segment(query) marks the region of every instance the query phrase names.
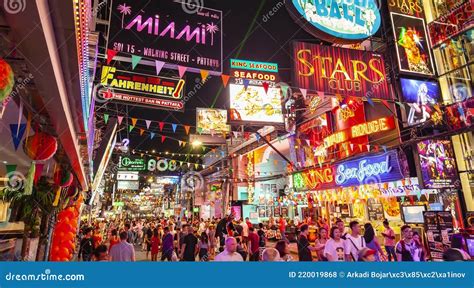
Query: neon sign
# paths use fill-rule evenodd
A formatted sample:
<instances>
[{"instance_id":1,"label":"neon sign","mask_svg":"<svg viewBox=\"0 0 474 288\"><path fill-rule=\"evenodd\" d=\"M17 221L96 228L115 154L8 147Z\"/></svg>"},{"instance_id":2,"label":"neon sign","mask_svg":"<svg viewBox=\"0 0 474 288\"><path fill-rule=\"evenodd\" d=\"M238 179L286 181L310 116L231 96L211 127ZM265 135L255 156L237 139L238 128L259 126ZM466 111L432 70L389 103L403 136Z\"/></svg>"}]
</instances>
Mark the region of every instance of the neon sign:
<instances>
[{"instance_id":1,"label":"neon sign","mask_svg":"<svg viewBox=\"0 0 474 288\"><path fill-rule=\"evenodd\" d=\"M298 190L305 189L305 190L329 188L333 186L334 182L334 173L332 167L325 167L327 168L314 169L310 169L299 173L293 174L293 184L294 188Z\"/></svg>"},{"instance_id":2,"label":"neon sign","mask_svg":"<svg viewBox=\"0 0 474 288\"><path fill-rule=\"evenodd\" d=\"M230 60L231 64L231 68L234 69L254 70L258 71L269 72L278 73L278 64L276 63L259 62L246 60L234 59Z\"/></svg>"},{"instance_id":3,"label":"neon sign","mask_svg":"<svg viewBox=\"0 0 474 288\"><path fill-rule=\"evenodd\" d=\"M373 184L399 180L403 178L398 158L397 151L391 151L381 155L365 157L360 159L347 161L338 165L335 170L335 183L340 186L356 186L366 184Z\"/></svg>"},{"instance_id":4,"label":"neon sign","mask_svg":"<svg viewBox=\"0 0 474 288\"><path fill-rule=\"evenodd\" d=\"M381 15L374 0L291 0L287 0L286 4L291 16L308 32L316 37L329 42L344 43L349 43L360 42L373 35L379 30L381 23Z\"/></svg>"}]
</instances>

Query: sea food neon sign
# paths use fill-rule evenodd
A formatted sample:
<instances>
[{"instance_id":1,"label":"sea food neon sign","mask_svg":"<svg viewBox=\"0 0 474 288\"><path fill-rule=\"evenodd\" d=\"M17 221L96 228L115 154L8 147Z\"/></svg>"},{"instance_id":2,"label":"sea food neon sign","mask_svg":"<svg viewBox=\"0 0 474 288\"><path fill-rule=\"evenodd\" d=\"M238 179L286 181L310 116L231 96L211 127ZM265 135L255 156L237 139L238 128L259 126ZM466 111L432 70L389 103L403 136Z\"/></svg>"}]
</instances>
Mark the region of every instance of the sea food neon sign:
<instances>
[{"instance_id":1,"label":"sea food neon sign","mask_svg":"<svg viewBox=\"0 0 474 288\"><path fill-rule=\"evenodd\" d=\"M375 0L287 0L286 3L291 15L297 20L302 27L315 36L329 42L339 42L344 43L359 42L373 35L379 30L381 23L381 16Z\"/></svg>"}]
</instances>

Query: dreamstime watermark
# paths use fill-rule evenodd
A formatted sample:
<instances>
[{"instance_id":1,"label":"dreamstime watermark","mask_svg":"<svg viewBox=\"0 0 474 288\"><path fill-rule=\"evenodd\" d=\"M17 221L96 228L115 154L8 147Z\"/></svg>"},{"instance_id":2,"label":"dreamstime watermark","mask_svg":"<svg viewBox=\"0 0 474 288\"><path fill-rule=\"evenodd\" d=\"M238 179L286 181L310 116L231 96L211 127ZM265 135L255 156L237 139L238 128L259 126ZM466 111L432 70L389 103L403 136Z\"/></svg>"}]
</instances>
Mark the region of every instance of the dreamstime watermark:
<instances>
[{"instance_id":1,"label":"dreamstime watermark","mask_svg":"<svg viewBox=\"0 0 474 288\"><path fill-rule=\"evenodd\" d=\"M204 183L204 180L202 176L199 172L194 171L190 171L183 175L183 176L181 180L181 187L182 191L194 191L199 190L203 187Z\"/></svg>"},{"instance_id":2,"label":"dreamstime watermark","mask_svg":"<svg viewBox=\"0 0 474 288\"><path fill-rule=\"evenodd\" d=\"M5 179L4 186L5 186L7 190L15 192L24 188L26 178L25 177L22 173L15 171L12 172L10 172L5 175Z\"/></svg>"},{"instance_id":3,"label":"dreamstime watermark","mask_svg":"<svg viewBox=\"0 0 474 288\"><path fill-rule=\"evenodd\" d=\"M7 13L11 14L15 14L23 12L26 8L26 0L4 0L4 8Z\"/></svg>"},{"instance_id":4,"label":"dreamstime watermark","mask_svg":"<svg viewBox=\"0 0 474 288\"><path fill-rule=\"evenodd\" d=\"M95 102L102 104L107 102L113 98L113 94L115 93L113 88L108 86L108 85L101 84L99 83L93 87L92 96L92 100L93 98Z\"/></svg>"},{"instance_id":5,"label":"dreamstime watermark","mask_svg":"<svg viewBox=\"0 0 474 288\"><path fill-rule=\"evenodd\" d=\"M40 273L34 274L35 273L25 274L26 273L19 274L15 274L10 272L5 274L5 280L8 281L69 281L73 282L74 281L85 281L85 274L53 274L50 269L45 269L44 273Z\"/></svg>"},{"instance_id":6,"label":"dreamstime watermark","mask_svg":"<svg viewBox=\"0 0 474 288\"><path fill-rule=\"evenodd\" d=\"M195 78L195 84L192 90L187 93L186 94L183 98L182 102L184 104L190 100L198 91L204 87L204 86L208 81L208 80L212 78L212 76L208 76L207 78L203 80L198 77ZM180 110L177 108L175 108L175 110Z\"/></svg>"},{"instance_id":7,"label":"dreamstime watermark","mask_svg":"<svg viewBox=\"0 0 474 288\"><path fill-rule=\"evenodd\" d=\"M201 11L204 5L203 0L182 0L181 3L183 11L188 14L195 14L200 11Z\"/></svg>"},{"instance_id":8,"label":"dreamstime watermark","mask_svg":"<svg viewBox=\"0 0 474 288\"><path fill-rule=\"evenodd\" d=\"M19 94L20 90L24 90L25 89L27 84L31 82L34 78L33 74L29 73L27 77L24 79L19 79L15 86L13 90L10 94L3 102L7 103L13 98Z\"/></svg>"},{"instance_id":9,"label":"dreamstime watermark","mask_svg":"<svg viewBox=\"0 0 474 288\"><path fill-rule=\"evenodd\" d=\"M280 1L274 5L267 13L263 15L262 20L262 21L266 23L268 21L283 7L285 6L285 5L284 1Z\"/></svg>"}]
</instances>

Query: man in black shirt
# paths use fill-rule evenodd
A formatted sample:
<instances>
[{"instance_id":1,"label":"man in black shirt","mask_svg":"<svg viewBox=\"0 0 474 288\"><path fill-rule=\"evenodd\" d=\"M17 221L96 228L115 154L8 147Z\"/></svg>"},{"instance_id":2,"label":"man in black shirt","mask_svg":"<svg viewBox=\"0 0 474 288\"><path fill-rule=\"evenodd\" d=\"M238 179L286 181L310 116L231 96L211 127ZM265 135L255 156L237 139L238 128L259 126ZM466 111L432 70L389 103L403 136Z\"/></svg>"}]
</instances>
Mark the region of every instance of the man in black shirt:
<instances>
[{"instance_id":1,"label":"man in black shirt","mask_svg":"<svg viewBox=\"0 0 474 288\"><path fill-rule=\"evenodd\" d=\"M299 261L313 261L311 251L316 251L316 247L310 245L310 244L307 238L308 230L308 226L309 225L305 224L300 227L300 234L297 243L298 249L298 253Z\"/></svg>"},{"instance_id":2,"label":"man in black shirt","mask_svg":"<svg viewBox=\"0 0 474 288\"><path fill-rule=\"evenodd\" d=\"M78 254L78 259L80 260L82 255L82 261L91 261L91 260L93 253L94 248L91 236L92 236L92 228L89 227L84 229L84 237L81 241L80 244L80 248Z\"/></svg>"},{"instance_id":3,"label":"man in black shirt","mask_svg":"<svg viewBox=\"0 0 474 288\"><path fill-rule=\"evenodd\" d=\"M182 261L195 261L195 258L198 252L198 240L196 236L194 234L193 227L191 226L187 226L188 233L187 234L184 238L181 250L181 257Z\"/></svg>"}]
</instances>

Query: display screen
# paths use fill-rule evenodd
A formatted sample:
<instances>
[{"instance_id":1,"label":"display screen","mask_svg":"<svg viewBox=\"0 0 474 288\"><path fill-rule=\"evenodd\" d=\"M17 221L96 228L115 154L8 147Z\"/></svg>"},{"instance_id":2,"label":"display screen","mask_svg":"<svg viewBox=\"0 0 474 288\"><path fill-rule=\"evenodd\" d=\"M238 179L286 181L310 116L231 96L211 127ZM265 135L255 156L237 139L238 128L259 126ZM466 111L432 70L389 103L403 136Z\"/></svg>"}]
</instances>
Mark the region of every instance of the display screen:
<instances>
[{"instance_id":1,"label":"display screen","mask_svg":"<svg viewBox=\"0 0 474 288\"><path fill-rule=\"evenodd\" d=\"M244 85L234 84L230 84L230 103L231 111L230 120L235 121L262 122L271 123L283 123L283 118L281 100L281 89L270 87L266 93L264 87L256 86L248 86L245 89Z\"/></svg>"},{"instance_id":2,"label":"display screen","mask_svg":"<svg viewBox=\"0 0 474 288\"><path fill-rule=\"evenodd\" d=\"M440 89L438 83L429 81L424 81L412 79L402 78L400 80L403 100L406 104L407 118L407 124L410 126L423 123L431 118L431 114L434 110L433 106L440 101Z\"/></svg>"},{"instance_id":3,"label":"display screen","mask_svg":"<svg viewBox=\"0 0 474 288\"><path fill-rule=\"evenodd\" d=\"M421 205L419 206L402 206L402 208L403 218L405 223L420 224L424 223L423 213L426 209L425 210L425 206Z\"/></svg>"},{"instance_id":4,"label":"display screen","mask_svg":"<svg viewBox=\"0 0 474 288\"><path fill-rule=\"evenodd\" d=\"M422 180L425 188L450 188L455 187L455 181L457 177L456 166L452 144L450 140L426 140L417 144L417 147L420 159L421 171Z\"/></svg>"}]
</instances>

